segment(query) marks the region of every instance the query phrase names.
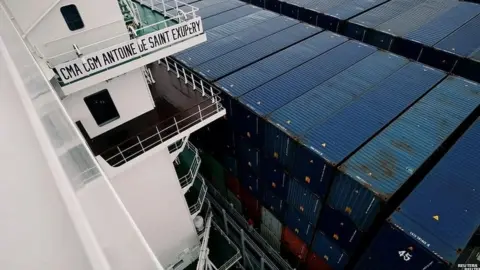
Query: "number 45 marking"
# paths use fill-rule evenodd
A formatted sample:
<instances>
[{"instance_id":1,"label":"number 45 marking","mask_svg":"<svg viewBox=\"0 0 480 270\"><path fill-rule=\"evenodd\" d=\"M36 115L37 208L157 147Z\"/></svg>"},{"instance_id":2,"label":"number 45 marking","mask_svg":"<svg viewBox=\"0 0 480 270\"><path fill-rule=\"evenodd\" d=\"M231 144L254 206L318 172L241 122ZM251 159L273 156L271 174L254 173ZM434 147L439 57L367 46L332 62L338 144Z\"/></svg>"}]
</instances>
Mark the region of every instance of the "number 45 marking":
<instances>
[{"instance_id":1,"label":"number 45 marking","mask_svg":"<svg viewBox=\"0 0 480 270\"><path fill-rule=\"evenodd\" d=\"M412 257L413 256L409 253L405 251L399 251L398 253L401 258L403 258L404 261L409 261Z\"/></svg>"}]
</instances>

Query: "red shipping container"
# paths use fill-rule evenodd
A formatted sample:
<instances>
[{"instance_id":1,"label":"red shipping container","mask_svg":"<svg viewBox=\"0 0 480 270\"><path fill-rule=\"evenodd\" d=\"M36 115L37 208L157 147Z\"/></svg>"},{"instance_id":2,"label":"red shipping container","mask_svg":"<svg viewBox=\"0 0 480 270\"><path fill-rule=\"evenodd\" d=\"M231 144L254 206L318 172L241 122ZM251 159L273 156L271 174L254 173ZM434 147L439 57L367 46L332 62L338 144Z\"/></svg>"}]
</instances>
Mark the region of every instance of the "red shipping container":
<instances>
[{"instance_id":1,"label":"red shipping container","mask_svg":"<svg viewBox=\"0 0 480 270\"><path fill-rule=\"evenodd\" d=\"M307 261L307 270L332 270L334 269L330 267L324 259L317 255L313 252L311 252L308 254Z\"/></svg>"},{"instance_id":2,"label":"red shipping container","mask_svg":"<svg viewBox=\"0 0 480 270\"><path fill-rule=\"evenodd\" d=\"M291 253L297 256L300 261L305 261L308 253L308 249L306 244L293 232L288 228L284 226L282 234L282 241L285 246L289 249Z\"/></svg>"},{"instance_id":3,"label":"red shipping container","mask_svg":"<svg viewBox=\"0 0 480 270\"><path fill-rule=\"evenodd\" d=\"M243 187L240 187L240 199L244 208L244 213L247 217L253 221L254 225L258 225L260 223L261 217L261 206L259 202L251 193L251 192Z\"/></svg>"},{"instance_id":4,"label":"red shipping container","mask_svg":"<svg viewBox=\"0 0 480 270\"><path fill-rule=\"evenodd\" d=\"M227 186L230 191L236 195L239 200L240 198L240 183L238 179L236 177L229 173L227 173Z\"/></svg>"}]
</instances>

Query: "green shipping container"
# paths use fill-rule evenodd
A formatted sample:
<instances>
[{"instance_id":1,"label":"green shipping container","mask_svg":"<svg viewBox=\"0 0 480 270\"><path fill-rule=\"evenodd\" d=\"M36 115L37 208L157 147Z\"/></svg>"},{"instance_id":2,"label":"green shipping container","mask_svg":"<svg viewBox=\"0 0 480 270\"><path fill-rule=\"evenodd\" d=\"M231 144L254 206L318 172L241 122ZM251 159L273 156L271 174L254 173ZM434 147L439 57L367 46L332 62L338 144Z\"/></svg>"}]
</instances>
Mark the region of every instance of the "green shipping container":
<instances>
[{"instance_id":1,"label":"green shipping container","mask_svg":"<svg viewBox=\"0 0 480 270\"><path fill-rule=\"evenodd\" d=\"M205 153L200 154L201 159L200 172L206 179L206 180L211 182L214 187L225 197L227 197L227 192L226 181L225 170L220 162L219 162L209 154Z\"/></svg>"}]
</instances>

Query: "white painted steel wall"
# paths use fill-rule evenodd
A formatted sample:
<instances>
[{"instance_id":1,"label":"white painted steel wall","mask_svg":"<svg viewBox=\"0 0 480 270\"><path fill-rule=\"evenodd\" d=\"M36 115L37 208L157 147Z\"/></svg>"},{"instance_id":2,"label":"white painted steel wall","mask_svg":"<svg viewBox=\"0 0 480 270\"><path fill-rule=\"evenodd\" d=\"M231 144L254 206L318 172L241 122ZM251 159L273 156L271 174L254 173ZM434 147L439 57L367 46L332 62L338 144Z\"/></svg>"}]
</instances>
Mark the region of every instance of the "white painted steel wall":
<instances>
[{"instance_id":1,"label":"white painted steel wall","mask_svg":"<svg viewBox=\"0 0 480 270\"><path fill-rule=\"evenodd\" d=\"M130 72L93 86L67 96L62 101L68 112L70 117L74 122L81 121L91 139L128 121L137 117L155 108L154 103L149 89L142 72L139 68ZM120 118L103 126L99 127L88 109L83 98L104 89L108 89L109 93L119 113Z\"/></svg>"},{"instance_id":2,"label":"white painted steel wall","mask_svg":"<svg viewBox=\"0 0 480 270\"><path fill-rule=\"evenodd\" d=\"M52 174L18 94L18 90L10 77L9 72L0 52L0 126L0 147L3 158L0 167L2 174L2 179L0 183L0 251L0 269L31 270L31 269L72 270L92 269L91 265L57 188Z\"/></svg>"},{"instance_id":3,"label":"white painted steel wall","mask_svg":"<svg viewBox=\"0 0 480 270\"><path fill-rule=\"evenodd\" d=\"M117 0L103 0L99 1L71 0L3 0L23 32L29 31L27 37L31 44L36 46L42 54L48 57L68 51L72 49L72 44L76 44L80 47L100 41L118 35L125 34L124 37L96 47L83 50L84 54L104 48L128 39L127 30ZM60 7L75 3L85 25L82 29L73 31L69 30L60 11ZM65 57L58 59L64 61L76 58L76 54L72 53Z\"/></svg>"},{"instance_id":4,"label":"white painted steel wall","mask_svg":"<svg viewBox=\"0 0 480 270\"><path fill-rule=\"evenodd\" d=\"M173 164L170 159L168 149L164 149L145 159L112 178L112 184L140 229L145 238L163 266L167 266L178 261L178 257L186 249L199 245L198 237L190 215L189 210L176 174Z\"/></svg>"},{"instance_id":5,"label":"white painted steel wall","mask_svg":"<svg viewBox=\"0 0 480 270\"><path fill-rule=\"evenodd\" d=\"M50 170L49 182L55 183L78 236L84 247L84 253L89 259L93 269L103 270L114 269L139 269L144 270L163 269L146 243L135 224L119 200L104 174L99 170L90 152L91 170L97 177L95 181L101 181L104 186L102 201L90 200L93 204L106 201L104 205L113 206L117 219L106 219L112 217L110 208L107 213L102 213L103 207L96 207L92 210L79 202L79 192L85 187L77 184L86 180L83 166L78 166L75 152L72 147L86 149L86 144L82 142L80 134L69 119L56 94L25 45L0 3L0 57L4 59L0 65L8 70L14 81L16 91L20 97L33 129L14 138L20 142L13 140L4 141L15 149L4 153L9 162L4 162L8 167L5 171L7 176L9 168L16 170L13 180L17 181L30 170L28 183L24 188L29 190L1 189L25 200L18 203L20 205L31 199L42 198L34 202L40 207L48 207L44 209L38 209L33 213L26 212L34 218L25 224L14 224L21 231L15 235L15 230L0 230L9 234L8 237L14 237L18 244L25 244L20 240L23 236L32 237L32 241L46 237L47 241L22 246L21 252L15 257L0 261L1 263L9 259L15 262L20 257L22 261L19 267L0 267L0 269L22 269L22 265L30 269L76 269L83 266L72 259L68 266L63 265L59 268L40 265L49 263L42 261L30 267L29 252L40 244L43 252L48 254L57 242L56 236L68 239L66 235L69 224L58 226L42 235L29 236L43 223L61 222L49 215L51 209L59 208L51 201L56 198L47 192L43 194L43 186L35 187L35 177L43 177L40 173L36 174L35 165L29 162L30 154L23 154L21 159L14 159L15 151L22 153L23 145L34 152L34 147L24 140L25 134L35 136L43 153L45 162L42 168ZM109 230L117 245L113 246L107 242L99 242L99 233L103 238L104 234L90 225L100 222L116 229ZM68 246L64 245L60 249L52 252L56 257L50 260L70 259ZM9 211L15 210L18 216L24 212L19 205L5 203ZM4 113L3 115L16 120L18 113ZM129 264L132 258L141 258L141 263ZM120 254L116 251L129 247L128 253ZM32 195L22 198L22 192L33 192ZM102 220L92 222L91 216L96 216ZM10 245L17 244L6 241L0 244ZM75 256L83 256L76 249ZM6 77L2 76L0 82L6 81ZM3 251L2 255L9 255L9 252ZM10 224L2 219L1 224ZM33 258L31 263L35 263L37 258ZM129 268L115 267L124 265ZM11 128L4 124L3 128ZM13 89L8 84L7 89ZM23 228L28 223L28 229ZM12 218L13 224L17 220ZM18 125L14 121L13 126Z\"/></svg>"}]
</instances>

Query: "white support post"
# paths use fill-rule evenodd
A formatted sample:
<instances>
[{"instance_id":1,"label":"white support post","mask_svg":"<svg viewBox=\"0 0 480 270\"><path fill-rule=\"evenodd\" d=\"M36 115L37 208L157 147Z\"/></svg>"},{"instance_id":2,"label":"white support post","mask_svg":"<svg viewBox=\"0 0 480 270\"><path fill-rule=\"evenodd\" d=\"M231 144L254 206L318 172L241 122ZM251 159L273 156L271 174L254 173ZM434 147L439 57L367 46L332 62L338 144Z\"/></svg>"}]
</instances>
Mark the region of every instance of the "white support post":
<instances>
[{"instance_id":1,"label":"white support post","mask_svg":"<svg viewBox=\"0 0 480 270\"><path fill-rule=\"evenodd\" d=\"M185 70L182 66L183 75L185 79L184 84L187 84L188 81L187 78L185 71Z\"/></svg>"},{"instance_id":2,"label":"white support post","mask_svg":"<svg viewBox=\"0 0 480 270\"><path fill-rule=\"evenodd\" d=\"M137 138L137 139L142 149L143 153L145 153L145 150L139 137L138 135Z\"/></svg>"},{"instance_id":3,"label":"white support post","mask_svg":"<svg viewBox=\"0 0 480 270\"><path fill-rule=\"evenodd\" d=\"M204 81L200 79L200 81L202 92L202 96L205 96L205 92L203 82Z\"/></svg>"},{"instance_id":4,"label":"white support post","mask_svg":"<svg viewBox=\"0 0 480 270\"><path fill-rule=\"evenodd\" d=\"M158 126L156 126L157 133L159 137L161 143L162 141L163 143L161 135L158 129Z\"/></svg>"},{"instance_id":5,"label":"white support post","mask_svg":"<svg viewBox=\"0 0 480 270\"><path fill-rule=\"evenodd\" d=\"M199 104L198 106L200 118L201 121L203 121L202 117L201 108Z\"/></svg>"},{"instance_id":6,"label":"white support post","mask_svg":"<svg viewBox=\"0 0 480 270\"><path fill-rule=\"evenodd\" d=\"M212 99L212 103L216 102L215 101L215 98L213 92L213 88L214 87L210 86L210 92Z\"/></svg>"},{"instance_id":7,"label":"white support post","mask_svg":"<svg viewBox=\"0 0 480 270\"><path fill-rule=\"evenodd\" d=\"M125 163L127 163L127 161L120 148L119 147L118 145L117 148Z\"/></svg>"},{"instance_id":8,"label":"white support post","mask_svg":"<svg viewBox=\"0 0 480 270\"><path fill-rule=\"evenodd\" d=\"M177 75L177 78L181 77L180 76L177 64L176 65L176 61L174 64Z\"/></svg>"},{"instance_id":9,"label":"white support post","mask_svg":"<svg viewBox=\"0 0 480 270\"><path fill-rule=\"evenodd\" d=\"M196 91L196 87L195 80L192 72L191 77L194 91L195 89Z\"/></svg>"},{"instance_id":10,"label":"white support post","mask_svg":"<svg viewBox=\"0 0 480 270\"><path fill-rule=\"evenodd\" d=\"M177 131L177 135L178 134L180 133L177 122L175 117L173 118L174 120Z\"/></svg>"},{"instance_id":11,"label":"white support post","mask_svg":"<svg viewBox=\"0 0 480 270\"><path fill-rule=\"evenodd\" d=\"M167 58L163 58L165 59L165 62L167 67L167 71L170 71L170 68Z\"/></svg>"}]
</instances>

